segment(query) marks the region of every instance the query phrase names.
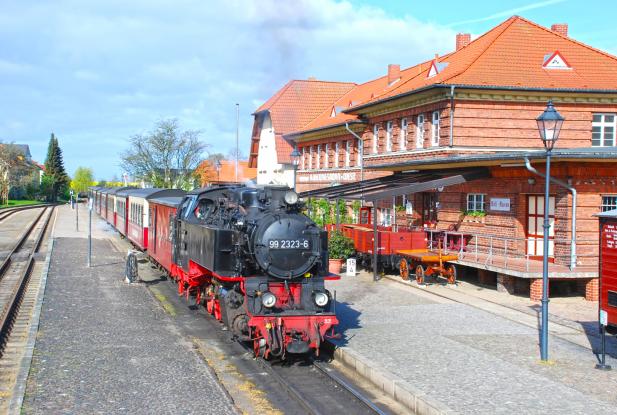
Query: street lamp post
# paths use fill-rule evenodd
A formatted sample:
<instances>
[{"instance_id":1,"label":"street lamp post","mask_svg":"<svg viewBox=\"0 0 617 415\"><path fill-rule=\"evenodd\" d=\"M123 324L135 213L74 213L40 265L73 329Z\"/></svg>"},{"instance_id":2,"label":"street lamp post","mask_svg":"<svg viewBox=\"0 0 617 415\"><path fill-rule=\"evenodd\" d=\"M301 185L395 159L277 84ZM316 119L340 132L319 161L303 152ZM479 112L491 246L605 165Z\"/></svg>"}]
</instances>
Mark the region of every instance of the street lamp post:
<instances>
[{"instance_id":1,"label":"street lamp post","mask_svg":"<svg viewBox=\"0 0 617 415\"><path fill-rule=\"evenodd\" d=\"M549 100L545 111L536 119L541 139L546 150L546 173L545 186L544 209L543 238L543 281L541 307L541 337L540 341L541 353L541 361L548 361L548 300L549 288L548 271L549 249L549 236L550 224L549 220L550 180L550 162L552 150L558 138L564 119L555 109L551 100Z\"/></svg>"},{"instance_id":2,"label":"street lamp post","mask_svg":"<svg viewBox=\"0 0 617 415\"><path fill-rule=\"evenodd\" d=\"M296 186L297 170L299 165L301 154L295 146L294 148L290 155L293 167L293 188L294 192L296 190Z\"/></svg>"}]
</instances>

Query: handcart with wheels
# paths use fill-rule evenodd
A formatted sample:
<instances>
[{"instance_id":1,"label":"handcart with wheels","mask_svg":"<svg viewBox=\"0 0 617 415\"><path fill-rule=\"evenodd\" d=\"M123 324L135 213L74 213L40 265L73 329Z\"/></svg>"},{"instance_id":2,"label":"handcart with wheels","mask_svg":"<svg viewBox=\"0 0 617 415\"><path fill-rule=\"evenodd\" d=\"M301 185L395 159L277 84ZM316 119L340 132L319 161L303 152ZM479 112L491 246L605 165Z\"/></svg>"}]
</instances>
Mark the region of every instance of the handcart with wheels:
<instances>
[{"instance_id":1,"label":"handcart with wheels","mask_svg":"<svg viewBox=\"0 0 617 415\"><path fill-rule=\"evenodd\" d=\"M446 280L448 284L455 284L457 276L457 271L454 264L445 264L449 261L457 260L458 256L454 254L443 254L440 248L437 252L426 249L415 249L413 250L399 250L395 253L401 257L399 264L400 277L404 280L408 280L410 276L410 270L414 268L416 281L419 284L425 284L427 277L442 278Z\"/></svg>"}]
</instances>

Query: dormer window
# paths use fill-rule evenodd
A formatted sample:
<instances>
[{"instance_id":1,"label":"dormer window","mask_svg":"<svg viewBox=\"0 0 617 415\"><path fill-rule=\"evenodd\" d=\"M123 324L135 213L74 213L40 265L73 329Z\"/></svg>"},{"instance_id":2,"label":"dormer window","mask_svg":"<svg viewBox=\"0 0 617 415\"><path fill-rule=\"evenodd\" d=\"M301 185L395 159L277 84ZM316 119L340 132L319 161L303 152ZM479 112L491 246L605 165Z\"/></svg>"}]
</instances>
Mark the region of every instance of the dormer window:
<instances>
[{"instance_id":1,"label":"dormer window","mask_svg":"<svg viewBox=\"0 0 617 415\"><path fill-rule=\"evenodd\" d=\"M438 62L434 60L434 61L431 62L431 65L429 71L426 78L430 78L435 76L440 73L448 66L448 62Z\"/></svg>"},{"instance_id":2,"label":"dormer window","mask_svg":"<svg viewBox=\"0 0 617 415\"><path fill-rule=\"evenodd\" d=\"M559 51L555 51L554 53L548 54L544 56L544 61L542 67L545 69L572 69L570 65L560 53Z\"/></svg>"}]
</instances>

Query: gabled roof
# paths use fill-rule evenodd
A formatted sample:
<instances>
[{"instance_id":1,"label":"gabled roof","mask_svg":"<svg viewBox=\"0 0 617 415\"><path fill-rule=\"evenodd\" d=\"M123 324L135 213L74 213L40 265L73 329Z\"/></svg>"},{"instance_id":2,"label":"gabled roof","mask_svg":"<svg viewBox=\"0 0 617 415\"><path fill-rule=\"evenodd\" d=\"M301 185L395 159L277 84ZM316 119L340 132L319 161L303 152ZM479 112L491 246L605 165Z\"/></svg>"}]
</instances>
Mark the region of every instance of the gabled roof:
<instances>
[{"instance_id":1,"label":"gabled roof","mask_svg":"<svg viewBox=\"0 0 617 415\"><path fill-rule=\"evenodd\" d=\"M281 136L287 133L298 130L310 122L333 104L338 99L354 87L355 83L345 82L333 82L308 79L310 80L294 80L290 81L255 111L256 115L267 111L270 115L274 131L276 135L276 150L279 163L290 163L289 156L293 148L291 144ZM254 136L254 141L260 138ZM255 157L255 154L251 154L251 158Z\"/></svg>"},{"instance_id":2,"label":"gabled roof","mask_svg":"<svg viewBox=\"0 0 617 415\"><path fill-rule=\"evenodd\" d=\"M515 88L561 89L576 90L617 90L617 58L609 54L591 47L518 16L513 16L459 50L416 66L418 69L415 75L402 79L390 90L349 110L351 112L386 99L434 85L485 86ZM551 56L558 52L572 70L549 69L544 67L547 55ZM434 60L437 65L448 63L435 76L427 77Z\"/></svg>"}]
</instances>

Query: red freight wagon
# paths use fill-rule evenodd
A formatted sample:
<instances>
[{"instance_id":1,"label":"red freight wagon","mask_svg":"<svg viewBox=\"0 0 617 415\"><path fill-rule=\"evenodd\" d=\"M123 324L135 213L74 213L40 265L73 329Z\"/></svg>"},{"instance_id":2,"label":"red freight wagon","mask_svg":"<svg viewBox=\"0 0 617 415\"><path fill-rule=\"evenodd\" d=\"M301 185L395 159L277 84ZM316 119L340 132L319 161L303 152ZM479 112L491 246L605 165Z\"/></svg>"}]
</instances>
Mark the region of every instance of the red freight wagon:
<instances>
[{"instance_id":1,"label":"red freight wagon","mask_svg":"<svg viewBox=\"0 0 617 415\"><path fill-rule=\"evenodd\" d=\"M607 331L617 335L617 210L613 210L595 215L600 218L600 252L599 275L599 288L600 292L599 301L599 306L600 310L606 312L607 318Z\"/></svg>"},{"instance_id":2,"label":"red freight wagon","mask_svg":"<svg viewBox=\"0 0 617 415\"><path fill-rule=\"evenodd\" d=\"M148 197L149 206L150 230L148 237L148 250L149 256L166 270L171 273L172 255L172 240L173 228L172 230L173 219L176 214L177 208L183 200L183 196L164 196L160 197Z\"/></svg>"}]
</instances>

